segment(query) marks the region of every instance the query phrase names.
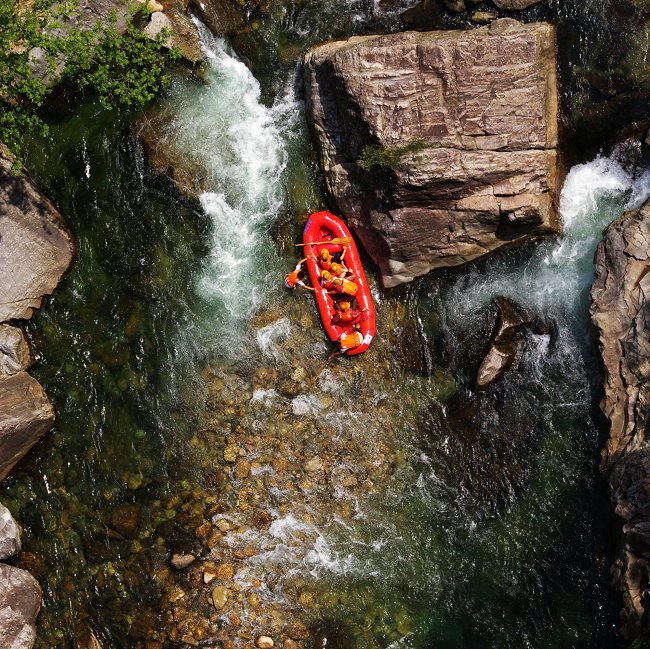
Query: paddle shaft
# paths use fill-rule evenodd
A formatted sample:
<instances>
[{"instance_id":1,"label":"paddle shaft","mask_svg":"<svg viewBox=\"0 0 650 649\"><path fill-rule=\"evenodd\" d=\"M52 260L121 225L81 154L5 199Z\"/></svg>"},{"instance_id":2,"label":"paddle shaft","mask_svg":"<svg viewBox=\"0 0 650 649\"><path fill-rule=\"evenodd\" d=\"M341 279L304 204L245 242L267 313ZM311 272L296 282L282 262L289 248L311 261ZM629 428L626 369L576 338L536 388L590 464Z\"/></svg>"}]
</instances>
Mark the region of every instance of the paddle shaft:
<instances>
[{"instance_id":1,"label":"paddle shaft","mask_svg":"<svg viewBox=\"0 0 650 649\"><path fill-rule=\"evenodd\" d=\"M306 243L293 244L297 247L307 246L309 245L313 246L318 245L324 245L328 244L333 245L339 245L351 243L352 239L349 237L338 237L340 238L335 238L328 241L322 241Z\"/></svg>"}]
</instances>

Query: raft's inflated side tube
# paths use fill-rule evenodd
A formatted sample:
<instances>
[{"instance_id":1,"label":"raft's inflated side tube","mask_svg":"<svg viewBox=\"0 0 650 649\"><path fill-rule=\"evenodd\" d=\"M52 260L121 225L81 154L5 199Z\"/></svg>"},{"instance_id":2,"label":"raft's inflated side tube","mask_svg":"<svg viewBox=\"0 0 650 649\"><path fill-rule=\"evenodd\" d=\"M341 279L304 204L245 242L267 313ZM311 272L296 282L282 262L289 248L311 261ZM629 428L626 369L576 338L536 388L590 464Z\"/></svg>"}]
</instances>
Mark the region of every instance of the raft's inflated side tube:
<instances>
[{"instance_id":1,"label":"raft's inflated side tube","mask_svg":"<svg viewBox=\"0 0 650 649\"><path fill-rule=\"evenodd\" d=\"M347 249L344 260L345 265L355 276L354 281L358 287L356 298L358 308L362 313L358 327L363 337L363 344L345 352L345 355L357 355L367 350L375 334L375 313L371 295L356 246L346 225L334 215L326 211L322 211L310 215L303 232L303 243L308 244L344 237L349 238L351 242L346 245ZM334 254L342 252L342 244L305 245L305 254L308 258L306 263L311 284L316 290L314 292L320 317L325 331L332 342L337 342L342 333L350 333L356 327L352 324L333 325L331 320L336 312L333 299L320 284L320 267L318 261L308 256L313 253L317 258L324 247Z\"/></svg>"}]
</instances>

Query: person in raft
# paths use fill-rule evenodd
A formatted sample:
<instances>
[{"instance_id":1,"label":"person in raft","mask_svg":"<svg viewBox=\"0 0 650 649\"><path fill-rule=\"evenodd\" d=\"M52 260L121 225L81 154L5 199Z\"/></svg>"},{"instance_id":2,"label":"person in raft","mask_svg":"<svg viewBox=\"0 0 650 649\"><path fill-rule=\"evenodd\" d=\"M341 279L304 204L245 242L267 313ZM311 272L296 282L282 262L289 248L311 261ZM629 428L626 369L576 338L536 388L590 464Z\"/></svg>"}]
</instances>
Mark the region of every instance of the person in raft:
<instances>
[{"instance_id":1,"label":"person in raft","mask_svg":"<svg viewBox=\"0 0 650 649\"><path fill-rule=\"evenodd\" d=\"M319 264L322 269L326 271L330 271L333 260L332 256L328 249L324 248L320 251L318 259Z\"/></svg>"},{"instance_id":2,"label":"person in raft","mask_svg":"<svg viewBox=\"0 0 650 649\"><path fill-rule=\"evenodd\" d=\"M330 271L333 264L336 264L340 267L346 268L343 260L348 247L343 246L342 252L332 255L327 248L321 249L318 258L320 267L324 270ZM337 271L336 274L341 271Z\"/></svg>"},{"instance_id":3,"label":"person in raft","mask_svg":"<svg viewBox=\"0 0 650 649\"><path fill-rule=\"evenodd\" d=\"M329 271L324 270L321 274L320 279L320 285L324 288L330 293L334 288L333 283L334 278Z\"/></svg>"},{"instance_id":4,"label":"person in raft","mask_svg":"<svg viewBox=\"0 0 650 649\"><path fill-rule=\"evenodd\" d=\"M330 271L334 276L347 279L352 280L354 279L354 275L343 263L332 262L331 266Z\"/></svg>"},{"instance_id":5,"label":"person in raft","mask_svg":"<svg viewBox=\"0 0 650 649\"><path fill-rule=\"evenodd\" d=\"M315 289L305 283L305 276L302 264L308 259L303 257L297 264L294 270L285 277L285 288L294 289L298 286L300 286L308 290L314 291Z\"/></svg>"},{"instance_id":6,"label":"person in raft","mask_svg":"<svg viewBox=\"0 0 650 649\"><path fill-rule=\"evenodd\" d=\"M351 301L345 299L334 303L336 311L331 320L332 325L342 325L355 324L359 321L362 311L352 307Z\"/></svg>"},{"instance_id":7,"label":"person in raft","mask_svg":"<svg viewBox=\"0 0 650 649\"><path fill-rule=\"evenodd\" d=\"M347 295L351 297L355 297L358 291L358 287L356 283L345 278L335 277L332 280L332 287L334 290L328 292L330 293Z\"/></svg>"}]
</instances>

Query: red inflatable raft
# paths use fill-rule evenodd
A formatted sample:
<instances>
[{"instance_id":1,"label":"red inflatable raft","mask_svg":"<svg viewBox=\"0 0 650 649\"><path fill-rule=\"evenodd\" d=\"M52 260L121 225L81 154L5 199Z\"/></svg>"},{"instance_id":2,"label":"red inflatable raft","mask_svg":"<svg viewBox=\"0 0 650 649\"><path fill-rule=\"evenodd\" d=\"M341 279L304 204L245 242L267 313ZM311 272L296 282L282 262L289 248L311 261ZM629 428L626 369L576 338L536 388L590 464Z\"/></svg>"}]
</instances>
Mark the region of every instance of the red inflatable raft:
<instances>
[{"instance_id":1,"label":"red inflatable raft","mask_svg":"<svg viewBox=\"0 0 650 649\"><path fill-rule=\"evenodd\" d=\"M337 343L343 334L350 335L357 332L361 334L359 345L342 352L348 356L360 354L367 350L375 333L375 313L370 292L356 246L346 225L337 217L325 210L310 215L303 232L303 238L306 262L311 284L315 289L314 293L323 326L330 340ZM346 299L343 295L331 295L321 285L321 268L317 260L312 255L318 258L322 249L326 248L333 256L340 255L346 247L344 264L354 276L353 281L359 287L356 296L356 309L361 312L360 316L355 322L334 324L336 312L334 299ZM331 244L326 242L342 238L349 238L350 242L343 245L335 243Z\"/></svg>"}]
</instances>

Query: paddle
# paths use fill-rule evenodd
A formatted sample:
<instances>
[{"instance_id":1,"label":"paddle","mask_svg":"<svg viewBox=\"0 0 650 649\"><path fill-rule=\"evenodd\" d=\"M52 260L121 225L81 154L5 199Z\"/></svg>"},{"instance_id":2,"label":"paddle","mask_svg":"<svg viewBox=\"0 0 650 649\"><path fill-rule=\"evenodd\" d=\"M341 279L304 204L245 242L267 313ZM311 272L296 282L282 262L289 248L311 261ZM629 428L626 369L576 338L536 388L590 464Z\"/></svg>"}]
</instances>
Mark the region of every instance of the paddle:
<instances>
[{"instance_id":1,"label":"paddle","mask_svg":"<svg viewBox=\"0 0 650 649\"><path fill-rule=\"evenodd\" d=\"M335 245L342 245L350 243L353 241L351 237L339 237L326 241L322 241L306 243L293 244L297 247L306 246L311 245L311 246L328 244Z\"/></svg>"}]
</instances>

